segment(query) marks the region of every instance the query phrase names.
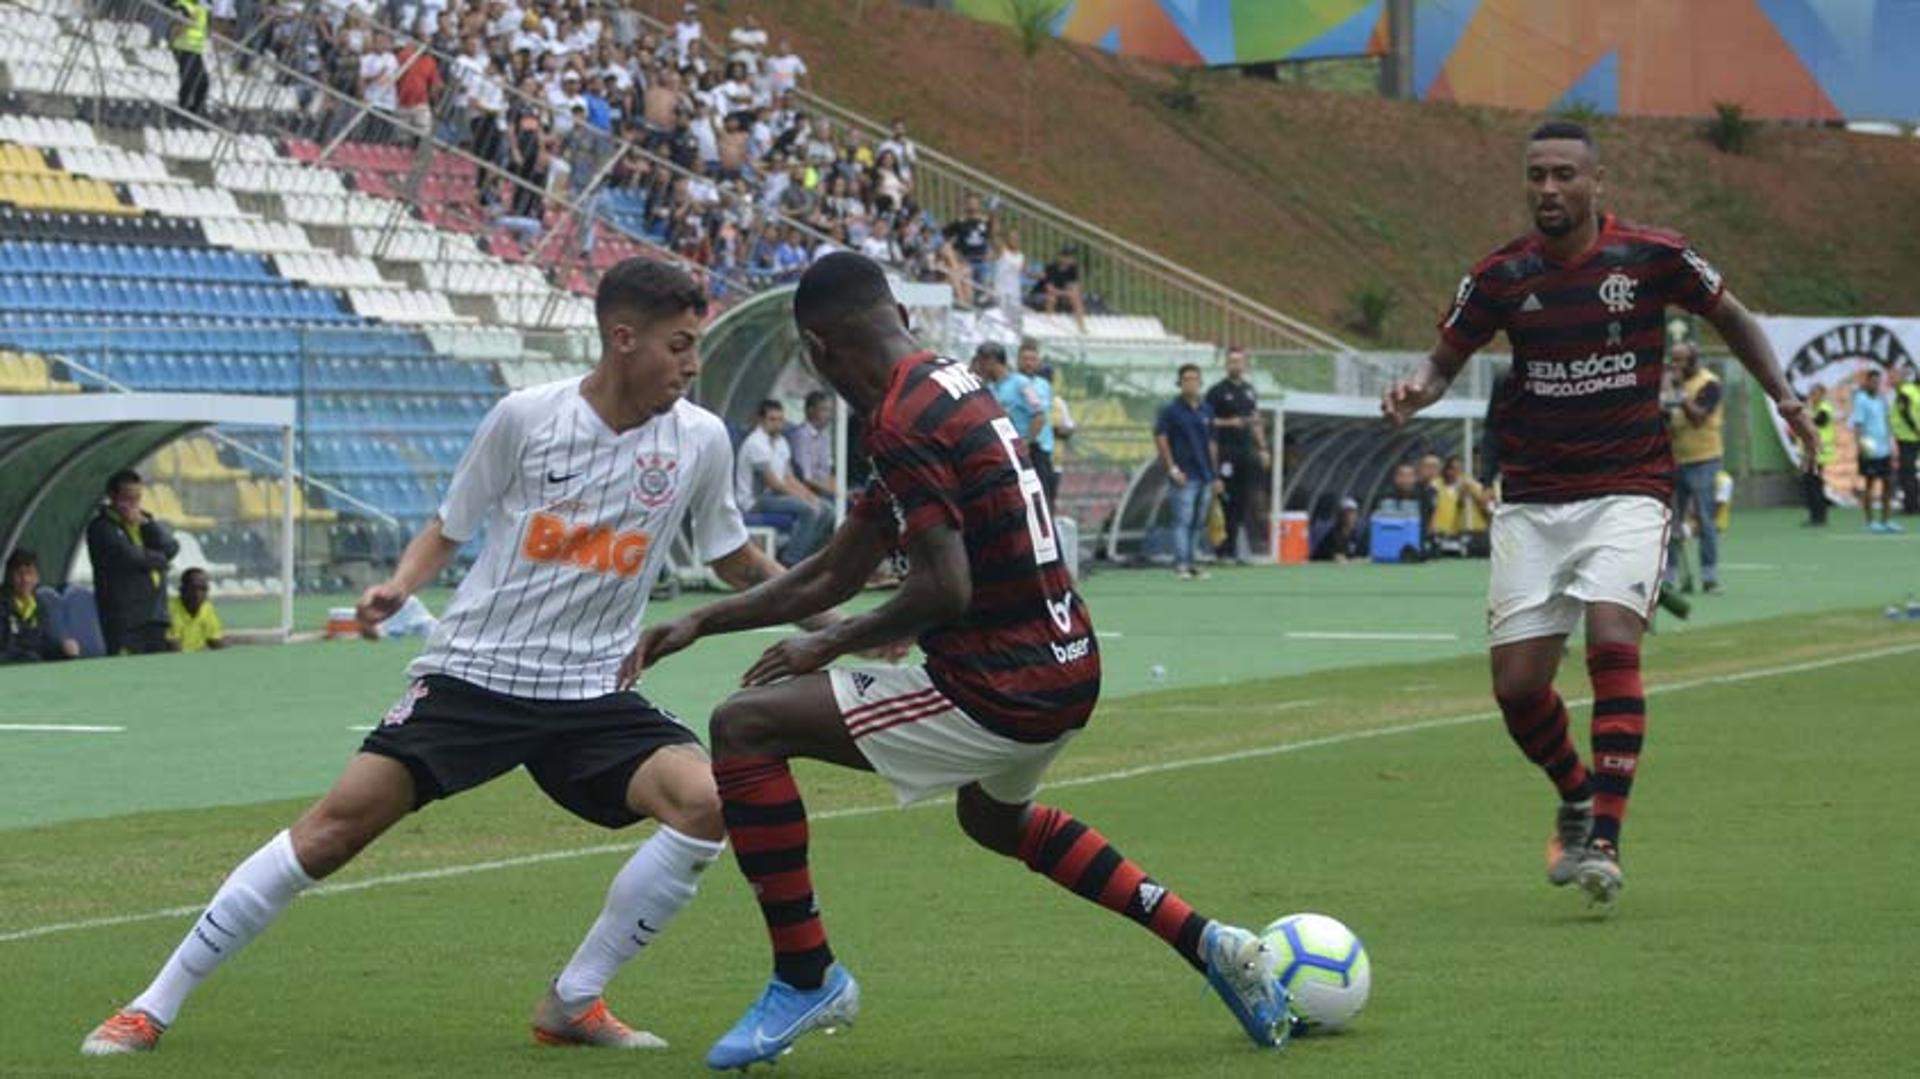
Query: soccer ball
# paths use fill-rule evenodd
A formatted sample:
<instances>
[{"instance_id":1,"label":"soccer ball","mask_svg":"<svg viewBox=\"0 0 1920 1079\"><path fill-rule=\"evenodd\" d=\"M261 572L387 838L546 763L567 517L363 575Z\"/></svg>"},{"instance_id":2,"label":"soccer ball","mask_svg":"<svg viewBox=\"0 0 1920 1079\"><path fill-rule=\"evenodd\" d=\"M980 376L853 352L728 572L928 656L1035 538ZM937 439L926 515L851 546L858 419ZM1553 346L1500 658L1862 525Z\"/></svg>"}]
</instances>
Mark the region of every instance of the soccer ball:
<instances>
[{"instance_id":1,"label":"soccer ball","mask_svg":"<svg viewBox=\"0 0 1920 1079\"><path fill-rule=\"evenodd\" d=\"M1291 1007L1303 1033L1330 1032L1342 1029L1363 1009L1370 992L1370 963L1362 942L1348 927L1332 917L1313 913L1298 913L1281 918L1266 927L1261 936L1278 958L1275 977L1291 996Z\"/></svg>"}]
</instances>

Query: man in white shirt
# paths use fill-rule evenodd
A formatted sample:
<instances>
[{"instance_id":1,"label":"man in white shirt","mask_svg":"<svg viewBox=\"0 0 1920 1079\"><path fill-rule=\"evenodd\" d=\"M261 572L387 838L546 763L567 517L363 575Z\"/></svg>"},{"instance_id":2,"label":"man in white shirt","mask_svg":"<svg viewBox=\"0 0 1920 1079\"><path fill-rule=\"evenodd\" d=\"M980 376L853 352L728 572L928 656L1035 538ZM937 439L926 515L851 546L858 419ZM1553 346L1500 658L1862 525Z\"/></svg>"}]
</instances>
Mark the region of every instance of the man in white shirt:
<instances>
[{"instance_id":1,"label":"man in white shirt","mask_svg":"<svg viewBox=\"0 0 1920 1079\"><path fill-rule=\"evenodd\" d=\"M903 261L899 245L892 233L891 221L886 216L878 216L872 220L868 234L860 242L859 247L861 254L887 265L897 265Z\"/></svg>"},{"instance_id":2,"label":"man in white shirt","mask_svg":"<svg viewBox=\"0 0 1920 1079\"><path fill-rule=\"evenodd\" d=\"M777 54L765 60L764 67L767 74L769 92L775 99L791 90L807 88L803 85L809 73L805 61L792 50L788 41L781 40Z\"/></svg>"},{"instance_id":3,"label":"man in white shirt","mask_svg":"<svg viewBox=\"0 0 1920 1079\"><path fill-rule=\"evenodd\" d=\"M890 122L890 135L877 146L875 153L876 159L888 151L892 151L903 172L903 176L910 175L912 169L917 163L917 145L908 137L905 120L897 117Z\"/></svg>"},{"instance_id":4,"label":"man in white shirt","mask_svg":"<svg viewBox=\"0 0 1920 1079\"><path fill-rule=\"evenodd\" d=\"M768 399L758 405L755 426L740 446L735 467L735 496L746 514L791 518L786 540L780 551L780 561L789 567L798 563L819 547L833 528L833 517L829 508L809 489L792 475L790 442L784 437L784 408L778 400Z\"/></svg>"},{"instance_id":5,"label":"man in white shirt","mask_svg":"<svg viewBox=\"0 0 1920 1079\"><path fill-rule=\"evenodd\" d=\"M749 13L744 16L744 24L734 28L729 35L729 60L744 64L750 75L758 74L761 58L766 49L769 39L767 31L761 26L755 15Z\"/></svg>"},{"instance_id":6,"label":"man in white shirt","mask_svg":"<svg viewBox=\"0 0 1920 1079\"><path fill-rule=\"evenodd\" d=\"M601 993L618 968L641 952L693 896L700 874L722 851L725 832L708 760L695 733L630 690L646 601L683 521L691 520L694 553L734 588L747 588L783 571L751 543L731 491L729 435L720 419L681 397L699 373L698 345L707 299L687 273L658 260L632 259L613 268L601 281L595 305L604 355L589 375L517 391L497 404L480 425L453 478L441 510L407 547L391 579L366 590L357 609L362 622L379 624L444 571L463 544L485 530L485 545L408 674L414 679L317 804L234 869L149 988L92 1032L81 1047L90 1056L151 1050L191 992L225 960L266 929L302 891L336 871L405 815L525 765L548 797L586 821L617 829L651 816L661 825L616 875L599 918L534 1012L534 1036L543 1043L657 1049L666 1043L611 1016Z\"/></svg>"},{"instance_id":7,"label":"man in white shirt","mask_svg":"<svg viewBox=\"0 0 1920 1079\"><path fill-rule=\"evenodd\" d=\"M396 112L398 107L396 82L399 66L397 58L391 49L391 40L386 33L375 33L368 49L360 58L361 95L370 105L388 112Z\"/></svg>"},{"instance_id":8,"label":"man in white shirt","mask_svg":"<svg viewBox=\"0 0 1920 1079\"><path fill-rule=\"evenodd\" d=\"M690 55L694 52L696 45L703 37L703 28L699 20L698 7L696 3L689 2L684 5L682 17L673 27L673 37L675 53L679 67L684 67L689 63Z\"/></svg>"}]
</instances>

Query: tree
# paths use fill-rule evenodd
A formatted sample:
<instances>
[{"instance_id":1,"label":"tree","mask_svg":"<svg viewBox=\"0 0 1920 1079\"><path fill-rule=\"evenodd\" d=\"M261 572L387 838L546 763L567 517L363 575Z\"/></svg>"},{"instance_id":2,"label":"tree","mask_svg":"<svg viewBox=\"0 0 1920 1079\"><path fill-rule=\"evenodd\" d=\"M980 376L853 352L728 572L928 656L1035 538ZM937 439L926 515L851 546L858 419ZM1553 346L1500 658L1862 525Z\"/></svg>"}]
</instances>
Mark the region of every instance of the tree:
<instances>
[{"instance_id":1,"label":"tree","mask_svg":"<svg viewBox=\"0 0 1920 1079\"><path fill-rule=\"evenodd\" d=\"M1023 60L1021 151L1023 159L1030 157L1033 104L1033 84L1038 56L1053 37L1053 26L1065 0L1006 0L1010 19Z\"/></svg>"}]
</instances>

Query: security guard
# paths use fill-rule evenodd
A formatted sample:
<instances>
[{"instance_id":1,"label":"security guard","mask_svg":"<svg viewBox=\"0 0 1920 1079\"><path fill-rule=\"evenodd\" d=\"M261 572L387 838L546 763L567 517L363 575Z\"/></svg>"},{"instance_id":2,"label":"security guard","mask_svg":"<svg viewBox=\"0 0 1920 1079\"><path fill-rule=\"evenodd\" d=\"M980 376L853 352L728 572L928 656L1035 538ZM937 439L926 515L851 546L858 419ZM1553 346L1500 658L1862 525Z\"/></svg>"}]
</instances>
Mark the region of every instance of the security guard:
<instances>
[{"instance_id":1,"label":"security guard","mask_svg":"<svg viewBox=\"0 0 1920 1079\"><path fill-rule=\"evenodd\" d=\"M1818 468L1801 473L1803 496L1810 516L1805 524L1811 526L1825 526L1827 522L1828 501L1825 489L1825 470L1836 460L1838 427L1833 406L1824 385L1815 383L1809 397L1811 420L1819 433L1820 445L1816 461Z\"/></svg>"},{"instance_id":2,"label":"security guard","mask_svg":"<svg viewBox=\"0 0 1920 1079\"><path fill-rule=\"evenodd\" d=\"M1674 586L1685 576L1685 591L1692 590L1692 576L1685 572L1684 539L1690 504L1697 514L1700 570L1704 591L1713 592L1719 590L1715 478L1723 456L1723 389L1719 378L1701 364L1697 347L1688 341L1672 345L1670 356L1676 388L1670 415L1673 454L1679 467L1675 487L1674 526L1671 531L1665 581Z\"/></svg>"},{"instance_id":3,"label":"security guard","mask_svg":"<svg viewBox=\"0 0 1920 1079\"><path fill-rule=\"evenodd\" d=\"M1920 379L1896 366L1891 368L1894 390L1891 412L1891 428L1899 450L1896 476L1905 515L1920 515L1920 476L1916 472L1916 464L1920 462Z\"/></svg>"},{"instance_id":4,"label":"security guard","mask_svg":"<svg viewBox=\"0 0 1920 1079\"><path fill-rule=\"evenodd\" d=\"M177 103L182 110L204 117L209 83L205 57L211 8L207 0L172 0L172 5L181 17L171 41L179 79Z\"/></svg>"}]
</instances>

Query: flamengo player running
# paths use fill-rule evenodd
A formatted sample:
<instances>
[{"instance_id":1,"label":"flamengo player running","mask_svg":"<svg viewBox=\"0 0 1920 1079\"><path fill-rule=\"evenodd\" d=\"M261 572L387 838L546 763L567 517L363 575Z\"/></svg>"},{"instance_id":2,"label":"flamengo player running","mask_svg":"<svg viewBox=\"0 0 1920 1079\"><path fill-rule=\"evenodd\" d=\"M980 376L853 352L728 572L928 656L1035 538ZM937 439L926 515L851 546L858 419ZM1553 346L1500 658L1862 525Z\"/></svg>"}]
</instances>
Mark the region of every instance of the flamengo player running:
<instances>
[{"instance_id":1,"label":"flamengo player running","mask_svg":"<svg viewBox=\"0 0 1920 1079\"><path fill-rule=\"evenodd\" d=\"M362 620L377 624L445 568L461 545L486 525L486 544L409 673L416 679L317 804L234 869L149 988L86 1037L82 1053L97 1055L151 1050L194 987L271 923L301 891L337 870L407 813L525 766L549 797L576 816L612 829L652 816L660 826L616 875L599 918L534 1013L534 1034L541 1042L658 1049L666 1043L611 1016L600 996L617 969L647 946L694 895L699 875L723 850L724 827L708 761L692 731L618 683L668 544L690 514L697 554L733 587L747 588L782 572L751 543L732 498L732 448L721 420L680 397L696 375L705 296L687 273L665 264L636 259L617 265L601 281L595 303L604 357L589 375L515 392L493 407L459 465L438 515L410 544L390 580L367 590L359 606Z\"/></svg>"},{"instance_id":2,"label":"flamengo player running","mask_svg":"<svg viewBox=\"0 0 1920 1079\"><path fill-rule=\"evenodd\" d=\"M1577 881L1595 905L1609 910L1623 884L1619 858L1620 833L1646 725L1638 646L1659 591L1674 462L1660 399L1665 306L1675 304L1710 320L1814 457L1815 434L1755 319L1723 285L1718 272L1675 233L1629 224L1595 210L1605 172L1583 126L1558 120L1534 130L1525 155L1526 191L1535 229L1488 255L1464 278L1432 352L1413 377L1390 386L1381 405L1388 422L1398 425L1441 397L1471 354L1504 329L1515 366L1493 407L1504 492L1493 522L1488 617L1494 692L1512 739L1552 780L1562 800L1549 848L1548 879L1557 886ZM1584 618L1593 693L1591 774L1570 739L1568 712L1552 684L1566 639Z\"/></svg>"},{"instance_id":3,"label":"flamengo player running","mask_svg":"<svg viewBox=\"0 0 1920 1079\"><path fill-rule=\"evenodd\" d=\"M1275 957L1253 933L1202 917L1069 813L1033 802L1043 771L1093 712L1101 669L1090 619L1063 565L1040 481L1010 420L968 368L920 350L878 264L858 255L837 252L811 266L798 285L794 313L814 366L866 422L866 446L877 480L824 550L775 581L647 631L635 653L647 665L706 636L784 622L827 608L856 592L883 558L903 546L911 566L899 592L879 608L769 648L712 717L714 768L739 866L752 883L772 940L775 974L761 997L708 1054L709 1067L728 1070L775 1058L807 1031L850 1021L858 1010L859 986L833 958L815 901L807 863L808 822L788 760L800 756L879 773L893 784L902 804L955 790L961 830L979 843L1150 929L1207 978L1257 1044L1275 1046L1287 1035L1286 1000L1273 975ZM820 670L838 656L918 634L925 667Z\"/></svg>"}]
</instances>

